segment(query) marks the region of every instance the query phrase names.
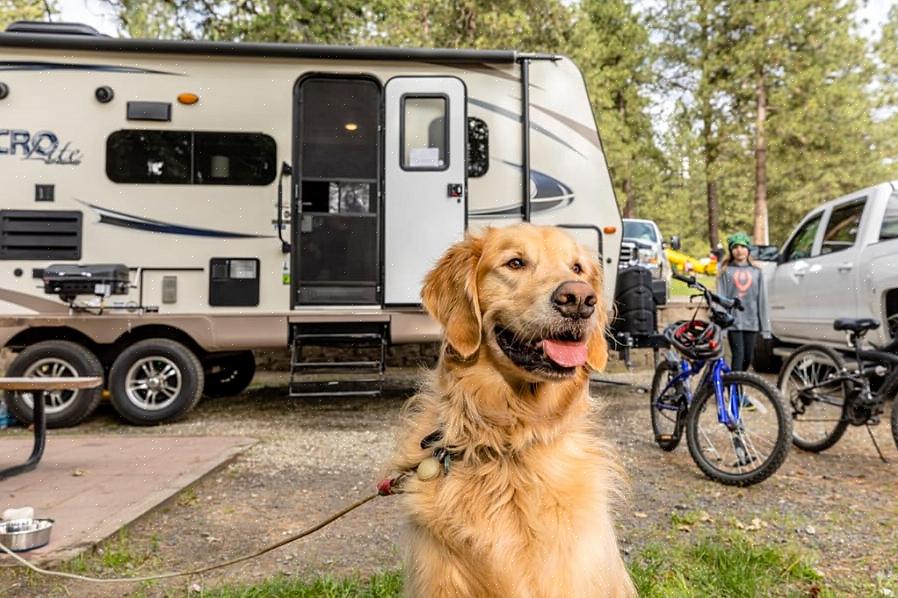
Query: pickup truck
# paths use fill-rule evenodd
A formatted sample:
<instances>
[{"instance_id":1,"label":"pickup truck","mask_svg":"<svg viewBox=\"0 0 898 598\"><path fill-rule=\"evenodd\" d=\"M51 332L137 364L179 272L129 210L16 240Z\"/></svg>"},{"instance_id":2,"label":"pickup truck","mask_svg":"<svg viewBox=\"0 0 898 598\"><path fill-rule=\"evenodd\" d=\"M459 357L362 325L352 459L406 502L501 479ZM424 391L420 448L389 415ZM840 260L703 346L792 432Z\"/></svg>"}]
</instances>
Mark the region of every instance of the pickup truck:
<instances>
[{"instance_id":1,"label":"pickup truck","mask_svg":"<svg viewBox=\"0 0 898 598\"><path fill-rule=\"evenodd\" d=\"M754 356L755 368L761 371L774 371L779 366L776 354L789 347L810 342L822 343L837 348L846 348L846 333L833 330L833 321L840 317L871 317L884 324L866 337L873 343L884 344L898 335L898 180L873 186L827 202L808 213L790 235L773 262L760 262L767 284L773 340L760 340Z\"/></svg>"},{"instance_id":2,"label":"pickup truck","mask_svg":"<svg viewBox=\"0 0 898 598\"><path fill-rule=\"evenodd\" d=\"M652 274L652 284L657 303L664 304L669 294L669 290L672 270L665 251L666 244L656 223L650 220L624 218L623 223L623 232L620 252L619 267L623 269L633 266L639 266L649 269ZM671 242L679 249L679 241L675 236Z\"/></svg>"}]
</instances>

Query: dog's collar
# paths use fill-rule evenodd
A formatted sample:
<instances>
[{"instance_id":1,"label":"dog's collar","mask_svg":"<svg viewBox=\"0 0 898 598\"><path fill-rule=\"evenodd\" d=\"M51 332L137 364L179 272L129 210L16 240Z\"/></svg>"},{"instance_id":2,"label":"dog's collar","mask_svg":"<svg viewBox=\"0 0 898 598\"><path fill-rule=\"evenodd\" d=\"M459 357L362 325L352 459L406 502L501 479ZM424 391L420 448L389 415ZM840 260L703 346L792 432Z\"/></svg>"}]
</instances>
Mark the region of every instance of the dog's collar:
<instances>
[{"instance_id":1,"label":"dog's collar","mask_svg":"<svg viewBox=\"0 0 898 598\"><path fill-rule=\"evenodd\" d=\"M444 446L434 446L443 441L443 430L437 429L422 439L420 443L420 447L426 450L434 447L431 458L436 460L442 467L444 475L448 475L452 461L461 459L464 452L455 451L451 451ZM421 466L419 463L418 470L419 479L425 474L421 470ZM431 475L426 479L432 479L436 475Z\"/></svg>"}]
</instances>

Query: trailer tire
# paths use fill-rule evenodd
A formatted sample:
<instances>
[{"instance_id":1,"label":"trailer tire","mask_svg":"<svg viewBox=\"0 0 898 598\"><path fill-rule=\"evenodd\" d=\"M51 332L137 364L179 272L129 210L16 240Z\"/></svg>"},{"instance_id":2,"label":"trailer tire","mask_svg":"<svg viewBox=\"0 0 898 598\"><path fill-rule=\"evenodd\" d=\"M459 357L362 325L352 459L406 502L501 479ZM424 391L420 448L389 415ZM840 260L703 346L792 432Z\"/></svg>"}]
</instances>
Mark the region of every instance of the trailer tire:
<instances>
[{"instance_id":1,"label":"trailer tire","mask_svg":"<svg viewBox=\"0 0 898 598\"><path fill-rule=\"evenodd\" d=\"M755 371L763 373L775 373L779 372L783 364L783 358L774 354L774 349L778 344L775 338L765 339L759 334L757 338L756 344L753 352L751 364Z\"/></svg>"},{"instance_id":2,"label":"trailer tire","mask_svg":"<svg viewBox=\"0 0 898 598\"><path fill-rule=\"evenodd\" d=\"M110 371L109 384L112 404L122 418L134 425L153 425L176 420L185 416L197 403L202 395L204 376L202 365L194 353L181 343L167 339L148 339L135 343L124 350L115 360Z\"/></svg>"},{"instance_id":3,"label":"trailer tire","mask_svg":"<svg viewBox=\"0 0 898 598\"><path fill-rule=\"evenodd\" d=\"M88 348L74 342L59 340L51 340L36 343L27 347L17 355L7 369L6 375L12 377L52 376L57 377L103 377L104 371L100 361ZM70 391L52 391L45 409L47 428L57 428L75 426L89 416L98 406L102 396L102 387ZM17 420L30 425L33 421L33 392L13 392L7 391L4 396L8 409Z\"/></svg>"},{"instance_id":4,"label":"trailer tire","mask_svg":"<svg viewBox=\"0 0 898 598\"><path fill-rule=\"evenodd\" d=\"M252 381L255 374L256 364L252 351L245 351L238 354L216 359L213 355L205 364L203 396L210 398L226 397L237 395L247 388Z\"/></svg>"}]
</instances>

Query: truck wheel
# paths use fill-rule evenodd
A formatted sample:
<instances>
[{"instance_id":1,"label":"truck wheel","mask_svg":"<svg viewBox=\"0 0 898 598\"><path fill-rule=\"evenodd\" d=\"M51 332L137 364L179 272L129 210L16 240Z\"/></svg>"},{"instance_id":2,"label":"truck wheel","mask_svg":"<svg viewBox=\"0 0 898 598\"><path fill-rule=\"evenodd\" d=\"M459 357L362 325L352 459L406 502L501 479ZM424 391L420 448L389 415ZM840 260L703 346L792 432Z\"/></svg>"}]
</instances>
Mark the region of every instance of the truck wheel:
<instances>
[{"instance_id":1,"label":"truck wheel","mask_svg":"<svg viewBox=\"0 0 898 598\"><path fill-rule=\"evenodd\" d=\"M113 406L124 419L135 425L153 425L181 418L193 408L201 397L204 379L203 368L195 354L182 344L168 339L149 339L135 343L124 350L115 360L110 371L109 386Z\"/></svg>"},{"instance_id":2,"label":"truck wheel","mask_svg":"<svg viewBox=\"0 0 898 598\"><path fill-rule=\"evenodd\" d=\"M34 344L21 351L7 369L6 375L12 377L103 377L103 368L97 357L86 347L70 341L52 340ZM102 388L52 391L46 395L45 412L48 429L76 426L93 412L101 400ZM5 399L9 410L16 419L28 424L33 422L33 402L40 393L30 392L6 392Z\"/></svg>"},{"instance_id":3,"label":"truck wheel","mask_svg":"<svg viewBox=\"0 0 898 598\"><path fill-rule=\"evenodd\" d=\"M781 369L783 361L781 357L773 353L774 349L777 345L776 339L764 339L759 333L753 353L751 364L755 371L763 373L777 373Z\"/></svg>"},{"instance_id":4,"label":"truck wheel","mask_svg":"<svg viewBox=\"0 0 898 598\"><path fill-rule=\"evenodd\" d=\"M210 398L233 396L238 394L247 388L255 374L256 364L252 351L247 351L219 358L211 356L205 363L203 395Z\"/></svg>"}]
</instances>

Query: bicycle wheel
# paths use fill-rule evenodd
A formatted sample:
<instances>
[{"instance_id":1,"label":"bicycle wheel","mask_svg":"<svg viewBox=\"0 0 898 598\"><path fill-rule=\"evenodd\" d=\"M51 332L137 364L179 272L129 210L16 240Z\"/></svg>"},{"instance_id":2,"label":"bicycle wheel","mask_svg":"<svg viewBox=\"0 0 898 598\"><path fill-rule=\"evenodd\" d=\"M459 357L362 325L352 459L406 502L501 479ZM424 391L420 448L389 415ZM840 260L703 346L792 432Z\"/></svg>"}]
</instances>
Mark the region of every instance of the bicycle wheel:
<instances>
[{"instance_id":1,"label":"bicycle wheel","mask_svg":"<svg viewBox=\"0 0 898 598\"><path fill-rule=\"evenodd\" d=\"M828 347L817 345L805 345L796 350L786 361L780 373L777 385L793 420L793 443L801 449L814 452L820 452L831 447L842 437L849 423L845 415L846 404L845 383L838 381L826 382L839 376L845 366L840 355ZM815 387L806 391L802 389Z\"/></svg>"},{"instance_id":2,"label":"bicycle wheel","mask_svg":"<svg viewBox=\"0 0 898 598\"><path fill-rule=\"evenodd\" d=\"M675 362L666 359L658 364L653 378L650 401L651 421L655 440L661 449L672 452L678 445L681 438L686 407L685 395L681 384L667 388L669 383L679 372L679 365Z\"/></svg>"},{"instance_id":3,"label":"bicycle wheel","mask_svg":"<svg viewBox=\"0 0 898 598\"><path fill-rule=\"evenodd\" d=\"M891 430L892 434L896 447L898 447L898 396L892 401L892 411L890 420L891 426Z\"/></svg>"},{"instance_id":4,"label":"bicycle wheel","mask_svg":"<svg viewBox=\"0 0 898 598\"><path fill-rule=\"evenodd\" d=\"M741 405L736 423L728 427L718 422L718 408L712 384L705 385L694 400L686 418L688 447L693 460L708 477L725 485L748 486L764 481L777 470L785 460L790 445L791 423L781 402L778 391L758 375L744 372L735 372L723 375L724 404L728 407L734 399Z\"/></svg>"}]
</instances>

